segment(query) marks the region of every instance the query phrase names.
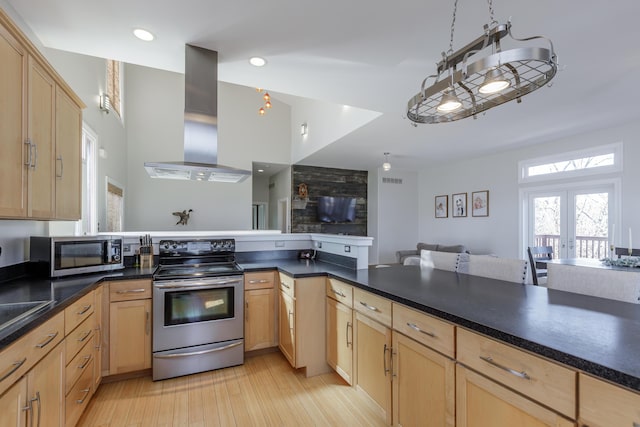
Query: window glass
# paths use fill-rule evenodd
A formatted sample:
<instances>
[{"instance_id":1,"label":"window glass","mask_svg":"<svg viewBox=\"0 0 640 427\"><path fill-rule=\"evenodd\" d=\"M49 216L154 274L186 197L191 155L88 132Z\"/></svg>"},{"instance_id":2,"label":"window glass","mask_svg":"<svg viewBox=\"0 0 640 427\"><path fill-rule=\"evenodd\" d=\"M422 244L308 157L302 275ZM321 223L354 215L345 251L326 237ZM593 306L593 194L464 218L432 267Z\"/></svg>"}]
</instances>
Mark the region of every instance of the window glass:
<instances>
[{"instance_id":1,"label":"window glass","mask_svg":"<svg viewBox=\"0 0 640 427\"><path fill-rule=\"evenodd\" d=\"M121 85L121 78L120 73L121 65L119 61L111 60L107 60L107 93L110 99L112 108L120 117L121 113L121 95L120 91Z\"/></svg>"}]
</instances>

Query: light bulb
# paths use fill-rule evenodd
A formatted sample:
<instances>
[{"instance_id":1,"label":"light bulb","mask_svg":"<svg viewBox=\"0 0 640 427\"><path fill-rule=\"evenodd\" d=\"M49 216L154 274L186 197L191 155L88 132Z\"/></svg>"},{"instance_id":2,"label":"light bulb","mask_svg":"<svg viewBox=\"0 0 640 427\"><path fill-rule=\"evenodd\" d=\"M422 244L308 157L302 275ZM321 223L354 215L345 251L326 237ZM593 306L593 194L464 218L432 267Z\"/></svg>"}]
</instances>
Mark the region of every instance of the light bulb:
<instances>
[{"instance_id":1,"label":"light bulb","mask_svg":"<svg viewBox=\"0 0 640 427\"><path fill-rule=\"evenodd\" d=\"M263 116L265 114L265 110L262 106L259 110L259 115Z\"/></svg>"},{"instance_id":2,"label":"light bulb","mask_svg":"<svg viewBox=\"0 0 640 427\"><path fill-rule=\"evenodd\" d=\"M267 101L265 104L265 108L269 109L270 108L272 107L272 103L271 105L270 101Z\"/></svg>"},{"instance_id":3,"label":"light bulb","mask_svg":"<svg viewBox=\"0 0 640 427\"><path fill-rule=\"evenodd\" d=\"M263 97L263 98L265 101L269 101L270 100L270 96L268 92L265 92L264 96Z\"/></svg>"},{"instance_id":4,"label":"light bulb","mask_svg":"<svg viewBox=\"0 0 640 427\"><path fill-rule=\"evenodd\" d=\"M504 77L503 72L498 68L493 68L487 72L483 84L479 87L478 91L483 94L491 94L499 92L505 89L510 86L510 81Z\"/></svg>"},{"instance_id":5,"label":"light bulb","mask_svg":"<svg viewBox=\"0 0 640 427\"><path fill-rule=\"evenodd\" d=\"M435 108L440 112L450 112L459 109L462 105L461 101L457 97L454 89L451 87L444 92L440 104Z\"/></svg>"}]
</instances>

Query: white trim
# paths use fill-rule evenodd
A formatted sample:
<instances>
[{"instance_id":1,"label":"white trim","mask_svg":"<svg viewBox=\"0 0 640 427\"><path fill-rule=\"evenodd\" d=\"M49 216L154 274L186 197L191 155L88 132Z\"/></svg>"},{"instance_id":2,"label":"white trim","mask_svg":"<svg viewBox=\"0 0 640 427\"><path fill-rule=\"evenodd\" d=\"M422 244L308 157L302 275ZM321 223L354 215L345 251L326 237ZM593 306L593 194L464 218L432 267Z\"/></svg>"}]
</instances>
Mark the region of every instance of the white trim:
<instances>
[{"instance_id":1,"label":"white trim","mask_svg":"<svg viewBox=\"0 0 640 427\"><path fill-rule=\"evenodd\" d=\"M623 142L619 142L611 144L603 145L575 151L567 152L536 158L524 160L518 162L518 182L521 184L525 183L538 182L606 174L609 173L621 172L623 169ZM527 172L530 167L552 163L602 155L614 153L614 164L610 166L606 166L538 175L534 176L528 176Z\"/></svg>"}]
</instances>

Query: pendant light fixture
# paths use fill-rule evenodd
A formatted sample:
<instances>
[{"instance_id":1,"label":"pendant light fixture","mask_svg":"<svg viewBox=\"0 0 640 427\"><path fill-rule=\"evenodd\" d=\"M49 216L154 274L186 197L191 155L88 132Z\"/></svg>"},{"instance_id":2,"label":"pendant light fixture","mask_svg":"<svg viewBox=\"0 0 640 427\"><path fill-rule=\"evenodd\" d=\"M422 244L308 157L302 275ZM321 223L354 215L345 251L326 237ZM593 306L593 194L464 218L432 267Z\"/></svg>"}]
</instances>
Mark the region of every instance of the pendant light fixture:
<instances>
[{"instance_id":1,"label":"pendant light fixture","mask_svg":"<svg viewBox=\"0 0 640 427\"><path fill-rule=\"evenodd\" d=\"M391 168L391 164L389 163L388 156L390 153L388 152L384 152L385 160L383 164L382 165L383 170L385 171L389 171Z\"/></svg>"},{"instance_id":2,"label":"pendant light fixture","mask_svg":"<svg viewBox=\"0 0 640 427\"><path fill-rule=\"evenodd\" d=\"M442 53L442 59L437 65L436 73L425 78L422 82L419 92L407 102L407 116L413 123L439 123L455 121L471 116L476 118L477 114L512 100L516 100L519 104L523 96L548 84L558 71L557 59L551 40L541 36L536 36L520 39L513 38L511 20L504 24L500 24L494 20L493 0L488 0L489 8L489 24L484 25L484 33L457 51L452 51L458 0L455 0L451 26L449 50ZM507 40L514 43L527 42L526 46L516 47L503 50L502 44ZM426 85L432 79L432 85Z\"/></svg>"}]
</instances>

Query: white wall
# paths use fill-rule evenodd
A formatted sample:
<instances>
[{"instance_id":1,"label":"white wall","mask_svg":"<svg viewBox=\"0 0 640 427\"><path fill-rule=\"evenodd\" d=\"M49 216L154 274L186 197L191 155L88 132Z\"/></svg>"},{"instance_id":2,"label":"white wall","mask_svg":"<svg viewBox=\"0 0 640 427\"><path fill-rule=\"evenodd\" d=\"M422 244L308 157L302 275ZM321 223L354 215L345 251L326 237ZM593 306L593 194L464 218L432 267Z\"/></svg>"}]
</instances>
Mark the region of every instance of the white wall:
<instances>
[{"instance_id":1,"label":"white wall","mask_svg":"<svg viewBox=\"0 0 640 427\"><path fill-rule=\"evenodd\" d=\"M368 235L375 238L369 255L370 263L396 263L395 251L415 248L418 241L419 210L418 197L418 173L393 169L386 172L380 168L369 172L369 186L368 193L369 202ZM383 183L383 177L401 180L402 184L394 183Z\"/></svg>"},{"instance_id":2,"label":"white wall","mask_svg":"<svg viewBox=\"0 0 640 427\"><path fill-rule=\"evenodd\" d=\"M291 173L292 175L291 166L272 176L269 181L270 185L269 194L269 221L268 228L272 230L279 230L278 200L286 198L290 199L291 195Z\"/></svg>"},{"instance_id":3,"label":"white wall","mask_svg":"<svg viewBox=\"0 0 640 427\"><path fill-rule=\"evenodd\" d=\"M143 167L144 161L182 161L184 157L183 144L184 75L135 65L126 65L126 90L128 98L126 113L128 152L128 180L125 199L125 229L129 231L148 230L164 231L185 230L244 230L251 229L252 179L237 184L208 182L176 181L150 178ZM290 156L290 109L285 105L276 103L267 116L260 117L255 106L261 102L254 89L220 82L218 86L218 164L250 170L254 161L288 163ZM176 225L177 219L171 212L194 209L187 226Z\"/></svg>"},{"instance_id":4,"label":"white wall","mask_svg":"<svg viewBox=\"0 0 640 427\"><path fill-rule=\"evenodd\" d=\"M622 175L622 226L619 230L635 229L640 230L640 192L637 187L640 182L640 146L636 140L640 132L640 125L631 123L573 136L559 140L461 162L447 164L420 172L419 179L419 208L420 216L419 231L420 241L447 244L465 244L472 253L491 253L506 257L522 257L519 245L519 206L518 161L617 142L624 141L624 171ZM451 206L448 219L434 219L434 196L448 194L450 199L453 193L467 192L470 199L472 191L490 190L490 217L451 218Z\"/></svg>"}]
</instances>

